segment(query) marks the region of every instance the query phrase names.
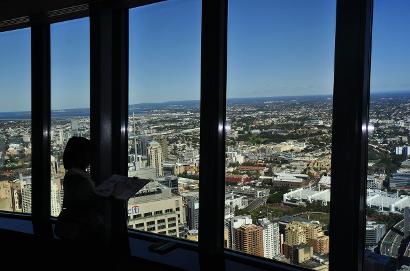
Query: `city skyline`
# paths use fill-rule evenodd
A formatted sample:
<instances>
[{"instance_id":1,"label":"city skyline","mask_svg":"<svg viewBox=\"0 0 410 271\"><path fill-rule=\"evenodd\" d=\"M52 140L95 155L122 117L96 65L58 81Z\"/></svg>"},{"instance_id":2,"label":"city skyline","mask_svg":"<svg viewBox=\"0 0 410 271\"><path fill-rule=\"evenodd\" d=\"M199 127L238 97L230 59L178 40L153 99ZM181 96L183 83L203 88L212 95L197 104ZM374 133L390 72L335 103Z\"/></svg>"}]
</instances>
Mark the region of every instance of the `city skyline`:
<instances>
[{"instance_id":1,"label":"city skyline","mask_svg":"<svg viewBox=\"0 0 410 271\"><path fill-rule=\"evenodd\" d=\"M240 97L234 97L226 99L228 103L232 101L254 99L259 99L257 100L266 99L285 99L308 98L333 98L333 94L312 94L310 95L294 95L272 96L262 96ZM198 103L199 106L200 99L196 100L172 100L153 102L145 102L129 104L129 111L131 111L130 107L150 105L165 105L169 104L169 105L181 103ZM410 89L408 90L395 90L389 91L371 92L370 95L372 97L378 95L396 96L397 95L410 95ZM90 107L74 107L70 108L51 109L51 113L65 112L72 110L90 110ZM0 111L0 113L24 113L31 114L31 111L24 110L26 111Z\"/></svg>"}]
</instances>

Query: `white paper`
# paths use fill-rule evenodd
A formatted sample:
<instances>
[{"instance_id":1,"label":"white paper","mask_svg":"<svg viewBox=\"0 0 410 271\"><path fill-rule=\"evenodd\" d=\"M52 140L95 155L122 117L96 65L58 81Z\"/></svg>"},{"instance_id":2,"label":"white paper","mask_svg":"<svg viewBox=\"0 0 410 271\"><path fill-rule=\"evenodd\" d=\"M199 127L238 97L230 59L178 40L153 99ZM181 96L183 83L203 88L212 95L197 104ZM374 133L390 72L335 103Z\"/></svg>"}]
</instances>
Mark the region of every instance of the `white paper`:
<instances>
[{"instance_id":1,"label":"white paper","mask_svg":"<svg viewBox=\"0 0 410 271\"><path fill-rule=\"evenodd\" d=\"M115 174L111 176L96 188L96 194L104 197L108 197L112 196L117 199L123 200L127 200L133 196L147 184L151 181L147 179L141 179L133 177L129 177Z\"/></svg>"}]
</instances>

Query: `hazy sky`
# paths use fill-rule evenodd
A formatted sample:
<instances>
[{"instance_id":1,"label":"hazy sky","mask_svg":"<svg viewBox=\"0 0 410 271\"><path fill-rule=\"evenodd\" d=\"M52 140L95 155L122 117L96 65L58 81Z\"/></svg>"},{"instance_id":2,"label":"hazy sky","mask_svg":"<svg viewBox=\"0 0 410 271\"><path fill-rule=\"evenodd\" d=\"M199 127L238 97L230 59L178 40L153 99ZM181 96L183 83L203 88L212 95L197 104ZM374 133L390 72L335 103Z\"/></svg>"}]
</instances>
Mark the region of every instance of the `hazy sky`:
<instances>
[{"instance_id":1,"label":"hazy sky","mask_svg":"<svg viewBox=\"0 0 410 271\"><path fill-rule=\"evenodd\" d=\"M332 94L336 0L230 0L228 26L228 98L241 97L296 95ZM200 52L201 0L170 0L130 10L130 103L155 102L200 99ZM410 0L375 0L372 57L372 91L410 90L410 51L408 47L410 41ZM52 81L52 109L89 107L89 19L76 20L51 25ZM0 111L30 110L30 30L23 29L0 33Z\"/></svg>"}]
</instances>

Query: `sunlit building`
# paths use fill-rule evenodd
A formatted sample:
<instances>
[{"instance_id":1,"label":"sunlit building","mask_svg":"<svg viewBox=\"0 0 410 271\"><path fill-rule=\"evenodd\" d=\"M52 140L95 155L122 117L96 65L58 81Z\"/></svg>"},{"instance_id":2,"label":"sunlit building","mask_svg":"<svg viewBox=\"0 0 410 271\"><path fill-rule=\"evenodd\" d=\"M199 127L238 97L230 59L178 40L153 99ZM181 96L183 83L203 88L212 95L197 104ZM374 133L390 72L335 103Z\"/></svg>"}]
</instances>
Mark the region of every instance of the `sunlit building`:
<instances>
[{"instance_id":1,"label":"sunlit building","mask_svg":"<svg viewBox=\"0 0 410 271\"><path fill-rule=\"evenodd\" d=\"M147 151L148 153L148 161L149 167L154 168L156 169L156 173L157 177L163 176L162 161L163 163L162 156L162 150L161 146L158 142L154 141L150 141L152 142L149 142Z\"/></svg>"}]
</instances>

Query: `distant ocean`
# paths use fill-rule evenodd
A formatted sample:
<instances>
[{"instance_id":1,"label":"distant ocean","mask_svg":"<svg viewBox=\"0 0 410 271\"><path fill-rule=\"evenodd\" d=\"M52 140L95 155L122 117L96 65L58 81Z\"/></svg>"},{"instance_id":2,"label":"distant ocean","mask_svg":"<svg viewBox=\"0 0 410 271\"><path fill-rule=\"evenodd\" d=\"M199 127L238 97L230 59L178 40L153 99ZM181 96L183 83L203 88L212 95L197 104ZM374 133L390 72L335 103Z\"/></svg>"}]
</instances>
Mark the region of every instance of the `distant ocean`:
<instances>
[{"instance_id":1,"label":"distant ocean","mask_svg":"<svg viewBox=\"0 0 410 271\"><path fill-rule=\"evenodd\" d=\"M332 99L332 95L314 95L310 96L288 96L266 97L240 98L232 98L227 100L227 104L231 106L236 105L247 104L252 105L273 102L281 102L279 101L288 102L293 101L300 102L327 101ZM148 103L134 104L129 106L129 114L135 113L136 114L143 114L157 110L172 110L189 109L198 110L200 105L199 100L190 100L186 101L173 101L158 103ZM64 119L78 117L90 117L90 108L80 108L78 109L51 110L51 114L52 118L60 119ZM27 111L22 111L20 112L0 112L0 120L31 120L31 112ZM395 92L379 92L371 94L372 99L391 98L397 98L401 97L406 98L410 98L410 91L399 91Z\"/></svg>"}]
</instances>

